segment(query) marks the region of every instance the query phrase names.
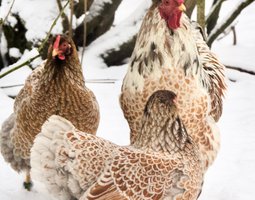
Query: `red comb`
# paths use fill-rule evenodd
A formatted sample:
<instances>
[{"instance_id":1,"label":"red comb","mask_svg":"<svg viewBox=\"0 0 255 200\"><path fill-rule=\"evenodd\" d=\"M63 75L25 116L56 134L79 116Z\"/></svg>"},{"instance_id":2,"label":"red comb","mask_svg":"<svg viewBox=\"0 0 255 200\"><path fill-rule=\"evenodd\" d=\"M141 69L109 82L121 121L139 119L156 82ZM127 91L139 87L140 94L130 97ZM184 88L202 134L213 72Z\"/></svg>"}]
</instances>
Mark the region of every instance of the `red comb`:
<instances>
[{"instance_id":1,"label":"red comb","mask_svg":"<svg viewBox=\"0 0 255 200\"><path fill-rule=\"evenodd\" d=\"M59 35L57 35L56 39L53 46L54 49L57 49L59 46L61 36Z\"/></svg>"}]
</instances>

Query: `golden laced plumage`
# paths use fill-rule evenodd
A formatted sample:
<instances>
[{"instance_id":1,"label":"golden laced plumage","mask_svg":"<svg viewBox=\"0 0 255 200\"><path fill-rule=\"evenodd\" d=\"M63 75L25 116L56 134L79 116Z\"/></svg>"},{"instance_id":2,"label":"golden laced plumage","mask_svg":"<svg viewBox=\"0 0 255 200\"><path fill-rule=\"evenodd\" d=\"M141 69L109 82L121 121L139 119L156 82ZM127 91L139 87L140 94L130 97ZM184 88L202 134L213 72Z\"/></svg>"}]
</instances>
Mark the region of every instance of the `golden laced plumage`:
<instances>
[{"instance_id":1,"label":"golden laced plumage","mask_svg":"<svg viewBox=\"0 0 255 200\"><path fill-rule=\"evenodd\" d=\"M118 200L123 199L150 200L173 199L186 200L196 200L200 192L203 179L203 172L200 160L200 154L197 147L188 134L181 120L178 115L178 110L174 102L175 94L169 91L157 91L150 98L144 112L142 130L140 135L135 144L131 146L121 147L103 139L76 129L68 120L58 116L52 116L44 123L41 133L37 135L35 142L31 150L31 155L32 177L37 179L45 184L49 192L59 199L66 200L73 198L81 200L101 200L105 199Z\"/></svg>"},{"instance_id":2,"label":"golden laced plumage","mask_svg":"<svg viewBox=\"0 0 255 200\"><path fill-rule=\"evenodd\" d=\"M5 160L11 164L12 168L19 172L30 169L30 149L33 144L35 136L40 132L42 124L53 114L57 114L66 118L72 122L77 127L81 130L95 135L99 122L99 107L93 92L88 89L85 85L84 78L82 72L82 68L79 62L78 55L74 43L68 38L64 36L61 36L60 45L65 42L69 44L70 48L66 56L65 60L61 60L52 56L53 48L53 43L49 48L47 61L33 71L31 75L27 79L24 86L16 97L14 107L14 112L3 124L1 132L1 152Z\"/></svg>"},{"instance_id":3,"label":"golden laced plumage","mask_svg":"<svg viewBox=\"0 0 255 200\"><path fill-rule=\"evenodd\" d=\"M199 148L203 155L204 165L205 169L213 162L217 154L220 145L219 132L216 123L219 119L222 113L222 100L225 89L226 89L224 71L224 67L210 50L203 38L198 27L191 22L183 12L180 22L180 27L172 30L168 26L166 22L160 15L157 1L156 0L145 16L137 37L136 43L126 75L123 81L122 90L120 97L120 102L124 115L128 122L131 132L131 143L134 144L139 137L142 121L143 109L149 97L155 90L166 89L174 91L178 96L177 100L180 116L184 123L192 139L198 144Z\"/></svg>"}]
</instances>

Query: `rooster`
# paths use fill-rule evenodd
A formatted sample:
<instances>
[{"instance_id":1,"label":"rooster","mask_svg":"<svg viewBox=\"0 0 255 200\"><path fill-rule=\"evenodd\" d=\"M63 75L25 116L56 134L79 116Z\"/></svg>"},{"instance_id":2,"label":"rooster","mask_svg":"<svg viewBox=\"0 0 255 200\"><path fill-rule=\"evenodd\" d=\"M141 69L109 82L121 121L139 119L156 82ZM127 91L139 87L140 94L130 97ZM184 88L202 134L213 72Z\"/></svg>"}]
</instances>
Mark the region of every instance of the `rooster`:
<instances>
[{"instance_id":1,"label":"rooster","mask_svg":"<svg viewBox=\"0 0 255 200\"><path fill-rule=\"evenodd\" d=\"M28 191L31 187L31 182L29 173L30 169L30 149L33 144L34 138L40 131L42 125L49 116L56 114L64 117L72 122L79 129L88 133L95 134L99 123L99 107L93 92L86 87L76 48L74 42L66 36L59 35L54 38L52 43L49 47L48 52L47 61L33 71L31 75L27 79L24 86L16 97L14 105L14 112L3 124L1 132L1 152L5 160L10 163L13 169L19 172L24 171L27 173L24 185Z\"/></svg>"},{"instance_id":2,"label":"rooster","mask_svg":"<svg viewBox=\"0 0 255 200\"><path fill-rule=\"evenodd\" d=\"M190 22L189 18L183 13L185 7L182 0L154 0L144 19L137 37L136 43L125 78L124 77L120 98L120 102L124 115L128 122L131 132L131 143L135 143L139 137L142 121L143 110L146 102L149 97L155 90L166 89L174 91L177 95L177 104L180 109L180 115L191 137L198 145L200 150L203 154L203 163L205 170L213 162L217 154L220 145L219 132L216 123L219 119L222 113L222 100L226 86L225 84L224 67L210 50L203 39L199 28Z\"/></svg>"},{"instance_id":3,"label":"rooster","mask_svg":"<svg viewBox=\"0 0 255 200\"><path fill-rule=\"evenodd\" d=\"M81 200L127 199L146 200L174 199L191 200L196 200L200 192L203 178L203 172L200 160L200 152L189 136L181 120L178 115L178 109L175 103L176 96L173 92L165 90L155 91L149 99L147 104L144 110L141 133L134 144L130 146L121 147L103 139L80 131L69 121L59 116L53 115L45 122L40 133L36 137L33 147L31 149L31 167L32 177L44 183L49 192L59 199L66 200L75 198Z\"/></svg>"}]
</instances>

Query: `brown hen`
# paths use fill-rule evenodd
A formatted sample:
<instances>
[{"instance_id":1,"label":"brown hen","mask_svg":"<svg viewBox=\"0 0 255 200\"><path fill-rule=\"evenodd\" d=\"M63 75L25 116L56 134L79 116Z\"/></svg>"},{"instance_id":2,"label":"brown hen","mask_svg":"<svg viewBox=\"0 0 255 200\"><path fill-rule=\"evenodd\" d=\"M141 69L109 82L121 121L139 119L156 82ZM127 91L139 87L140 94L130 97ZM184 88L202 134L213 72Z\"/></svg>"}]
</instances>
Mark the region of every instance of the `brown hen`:
<instances>
[{"instance_id":1,"label":"brown hen","mask_svg":"<svg viewBox=\"0 0 255 200\"><path fill-rule=\"evenodd\" d=\"M153 6L149 9L144 19L137 37L136 43L126 75L123 81L122 92L120 98L120 102L124 115L128 122L131 132L131 143L135 143L139 136L142 123L142 119L144 107L150 95L155 91L161 89L167 89L173 91L178 95L177 104L179 108L180 115L191 137L198 145L200 150L203 154L203 160L205 170L213 162L217 154L220 145L219 132L216 123L220 118L222 111L222 98L226 87L225 82L224 67L210 50L203 39L199 28L191 22L186 15L182 13L185 8L183 4L184 0L154 0Z\"/></svg>"},{"instance_id":2,"label":"brown hen","mask_svg":"<svg viewBox=\"0 0 255 200\"><path fill-rule=\"evenodd\" d=\"M42 124L53 114L59 115L69 120L79 129L88 133L95 134L99 123L99 107L93 92L88 89L85 85L82 69L74 42L69 38L62 35L58 35L54 39L48 50L47 61L33 71L31 75L27 79L24 86L16 97L14 107L14 112L3 124L1 132L1 152L5 160L10 163L13 169L19 172L22 171L27 171L26 188L30 189L30 179L29 175L30 167L30 149L33 144L35 136L40 132Z\"/></svg>"},{"instance_id":3,"label":"brown hen","mask_svg":"<svg viewBox=\"0 0 255 200\"><path fill-rule=\"evenodd\" d=\"M103 139L76 129L74 125L67 120L59 116L53 115L44 123L41 133L37 135L33 146L31 150L31 155L32 177L44 183L48 189L49 192L59 199L66 200L75 198L81 200L119 200L123 199L144 200L160 200L167 199L172 200L176 199L183 200L196 200L200 192L203 176L200 154L197 147L190 138L181 120L178 115L178 110L175 104L176 95L169 91L164 90L155 92L149 99L143 114L142 127L141 133L133 146L121 147Z\"/></svg>"}]
</instances>

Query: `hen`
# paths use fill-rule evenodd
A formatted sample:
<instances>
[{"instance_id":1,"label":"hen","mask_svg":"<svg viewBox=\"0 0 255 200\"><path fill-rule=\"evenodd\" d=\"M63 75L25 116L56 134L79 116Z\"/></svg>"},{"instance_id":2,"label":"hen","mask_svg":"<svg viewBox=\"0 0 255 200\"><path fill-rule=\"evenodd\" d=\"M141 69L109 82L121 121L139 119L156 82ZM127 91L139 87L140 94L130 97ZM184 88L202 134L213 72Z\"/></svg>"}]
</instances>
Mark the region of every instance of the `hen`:
<instances>
[{"instance_id":1,"label":"hen","mask_svg":"<svg viewBox=\"0 0 255 200\"><path fill-rule=\"evenodd\" d=\"M210 50L203 39L199 28L193 24L183 12L185 8L182 0L154 0L153 4L145 16L137 37L136 43L126 75L123 81L120 102L124 115L128 122L131 132L131 143L135 143L139 137L139 133L141 128L143 111L145 104L150 95L156 90L165 89L171 90L177 94L177 104L180 109L180 115L191 137L198 145L200 150L203 154L204 165L205 169L213 162L217 154L219 147L219 131L216 124L220 117L222 112L222 100L226 86L225 84L224 67Z\"/></svg>"},{"instance_id":2,"label":"hen","mask_svg":"<svg viewBox=\"0 0 255 200\"><path fill-rule=\"evenodd\" d=\"M54 114L62 116L68 119L78 128L91 134L95 134L99 123L99 107L93 92L88 89L85 85L84 79L76 48L74 42L69 38L63 35L57 35L48 50L47 62L35 69L27 79L24 86L15 99L14 112L3 124L1 132L1 152L5 160L10 163L13 169L19 172L26 171L27 175L25 183L25 187L29 190L31 186L29 173L30 169L30 149L33 143L35 136L40 132L42 124L49 117Z\"/></svg>"},{"instance_id":3,"label":"hen","mask_svg":"<svg viewBox=\"0 0 255 200\"><path fill-rule=\"evenodd\" d=\"M41 133L37 135L33 146L31 149L31 157L32 177L42 181L47 187L49 192L59 199L66 200L74 198L81 200L127 199L146 200L174 199L191 200L197 199L200 192L203 178L203 172L200 160L200 154L196 146L189 137L183 124L178 115L178 110L175 104L176 95L170 91L162 90L154 93L149 99L144 111L141 133L133 146L129 146L121 147L96 136L82 132L77 129L67 120L61 117L55 115L50 117L43 125Z\"/></svg>"}]
</instances>

